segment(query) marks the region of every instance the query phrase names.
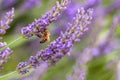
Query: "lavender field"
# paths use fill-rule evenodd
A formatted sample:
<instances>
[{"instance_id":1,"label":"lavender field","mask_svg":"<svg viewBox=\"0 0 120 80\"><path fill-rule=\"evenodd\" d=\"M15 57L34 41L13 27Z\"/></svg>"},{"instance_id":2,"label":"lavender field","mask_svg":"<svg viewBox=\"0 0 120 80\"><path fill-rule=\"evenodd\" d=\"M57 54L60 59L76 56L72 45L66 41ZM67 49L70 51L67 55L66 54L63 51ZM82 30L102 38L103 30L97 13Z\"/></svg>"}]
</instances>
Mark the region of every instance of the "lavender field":
<instances>
[{"instance_id":1,"label":"lavender field","mask_svg":"<svg viewBox=\"0 0 120 80\"><path fill-rule=\"evenodd\" d=\"M120 0L0 0L0 80L120 80Z\"/></svg>"}]
</instances>

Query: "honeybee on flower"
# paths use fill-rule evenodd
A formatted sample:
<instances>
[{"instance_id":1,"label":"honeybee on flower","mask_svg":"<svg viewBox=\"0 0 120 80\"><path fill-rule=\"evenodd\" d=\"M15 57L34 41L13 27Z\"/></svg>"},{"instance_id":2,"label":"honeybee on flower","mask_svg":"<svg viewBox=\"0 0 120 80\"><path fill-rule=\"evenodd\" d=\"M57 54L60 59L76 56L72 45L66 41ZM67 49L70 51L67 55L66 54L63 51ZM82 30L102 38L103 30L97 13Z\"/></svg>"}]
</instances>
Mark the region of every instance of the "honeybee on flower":
<instances>
[{"instance_id":1,"label":"honeybee on flower","mask_svg":"<svg viewBox=\"0 0 120 80\"><path fill-rule=\"evenodd\" d=\"M35 35L38 37L39 37L40 44L41 43L45 43L47 40L49 43L50 39L50 32L46 29L40 30L39 28L40 33Z\"/></svg>"},{"instance_id":2,"label":"honeybee on flower","mask_svg":"<svg viewBox=\"0 0 120 80\"><path fill-rule=\"evenodd\" d=\"M43 43L47 41L49 42L50 40L50 32L48 30L44 30L46 31L44 32L42 37L40 39L40 43Z\"/></svg>"}]
</instances>

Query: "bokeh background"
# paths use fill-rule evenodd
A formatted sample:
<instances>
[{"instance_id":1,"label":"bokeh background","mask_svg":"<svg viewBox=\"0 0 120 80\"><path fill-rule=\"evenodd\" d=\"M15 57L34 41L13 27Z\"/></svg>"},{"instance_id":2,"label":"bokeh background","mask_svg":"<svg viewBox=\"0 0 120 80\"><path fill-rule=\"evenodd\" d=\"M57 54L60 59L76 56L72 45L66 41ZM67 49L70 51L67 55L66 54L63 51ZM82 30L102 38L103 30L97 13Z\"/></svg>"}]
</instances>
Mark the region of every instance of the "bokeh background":
<instances>
[{"instance_id":1,"label":"bokeh background","mask_svg":"<svg viewBox=\"0 0 120 80\"><path fill-rule=\"evenodd\" d=\"M92 58L86 65L87 72L86 76L86 80L119 80L117 76L120 76L120 66L119 68L120 63L119 59L120 55L119 56L120 49L119 51L120 45L120 40L119 42L120 36L120 17L118 22L114 31L112 33L113 27L111 30L111 28L114 18L118 18L120 14L120 0L72 0L72 2L68 7L55 22L51 24L48 28L51 34L50 37L50 42L47 42L43 44L39 44L39 39L35 37L36 38L28 39L21 39L10 46L10 48L14 51L9 60L5 65L4 63L4 69L0 71L0 75L3 75L11 72L16 70L16 67L20 61L27 61L31 55L35 55L39 50L44 49L45 49L47 45L58 37L61 31L65 31L65 29L70 26L65 25L69 23L67 22L72 22L71 20L75 14L78 8L83 7L86 9L91 8L93 8L95 13L94 14L94 18L91 24L89 25L90 27L89 31L81 37L81 41L80 42L75 44L73 48L70 56L66 56L55 65L51 67L46 71L48 72L43 73L44 75L37 80L66 80L67 77L71 75L74 69L74 66L79 63L78 59L81 58L81 55L87 47L94 47L95 49L94 51L97 53L93 54ZM43 15L48 11L52 9L55 5L56 0L32 0L29 2L30 0L0 0L0 18L1 20L5 12L9 10L13 7L15 8L15 16L14 20L10 25L11 27L7 32L2 41L6 41L8 44L10 43L21 35L21 28L28 25L30 23L39 18ZM104 43L106 40L110 40L110 43L105 43L109 45L107 45L107 49L105 51L106 46L99 52L96 48L99 48L100 44ZM110 38L107 34L111 34ZM39 72L42 69L38 69ZM98 1L96 2L93 1ZM17 79L20 80L22 79Z\"/></svg>"}]
</instances>

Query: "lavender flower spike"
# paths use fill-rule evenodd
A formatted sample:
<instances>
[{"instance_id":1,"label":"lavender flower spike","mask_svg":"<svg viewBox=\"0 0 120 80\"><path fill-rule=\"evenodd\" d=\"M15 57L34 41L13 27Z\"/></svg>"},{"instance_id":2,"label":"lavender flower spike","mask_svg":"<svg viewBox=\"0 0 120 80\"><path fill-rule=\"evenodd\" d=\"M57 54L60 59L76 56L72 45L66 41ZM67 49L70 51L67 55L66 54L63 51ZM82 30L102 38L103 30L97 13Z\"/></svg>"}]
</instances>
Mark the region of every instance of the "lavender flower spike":
<instances>
[{"instance_id":1,"label":"lavender flower spike","mask_svg":"<svg viewBox=\"0 0 120 80\"><path fill-rule=\"evenodd\" d=\"M44 50L39 51L35 56L31 56L27 63L27 66L30 66L26 68L26 66L22 67L21 68L18 64L18 70L20 73L22 69L22 73L27 72L25 71L29 69L28 68L34 67L35 68L41 65L43 61L44 62L48 63L48 65L51 65L56 63L63 57L68 54L69 56L72 47L74 44L76 42L80 40L80 36L87 30L88 30L88 26L86 25L90 24L92 17L93 11L92 9L88 9L86 12L84 9L85 8L81 8L77 13L72 24L68 28L65 33L61 33L61 34L55 41L51 42L51 44Z\"/></svg>"},{"instance_id":2,"label":"lavender flower spike","mask_svg":"<svg viewBox=\"0 0 120 80\"><path fill-rule=\"evenodd\" d=\"M12 8L12 10L6 13L6 14L3 20L0 21L0 35L4 35L5 34L7 29L10 28L9 24L13 21L14 13L14 8ZM4 48L4 49L0 51L0 69L2 69L2 65L7 62L7 59L8 61L10 54L11 56L12 50L11 49L7 47L5 46L7 46L7 43L5 42L0 42L0 49L4 47L5 47L6 47L6 48Z\"/></svg>"},{"instance_id":3,"label":"lavender flower spike","mask_svg":"<svg viewBox=\"0 0 120 80\"><path fill-rule=\"evenodd\" d=\"M62 0L61 3L61 5L57 0L56 2L56 6L52 8L53 9L48 12L43 16L42 17L41 19L36 20L32 23L25 27L21 29L21 33L27 38L29 38L33 36L33 35L37 35L41 33L42 33L42 31L46 30L46 28L49 24L50 26L50 23L54 22L58 17L65 8L66 10L66 7L71 0Z\"/></svg>"},{"instance_id":4,"label":"lavender flower spike","mask_svg":"<svg viewBox=\"0 0 120 80\"><path fill-rule=\"evenodd\" d=\"M0 69L2 69L2 65L7 62L7 59L8 61L10 54L11 56L12 50L9 48L5 48L4 50L0 52Z\"/></svg>"},{"instance_id":5,"label":"lavender flower spike","mask_svg":"<svg viewBox=\"0 0 120 80\"><path fill-rule=\"evenodd\" d=\"M4 35L5 34L7 29L10 28L9 24L13 21L14 15L14 8L12 8L12 10L6 13L6 14L3 20L0 20L0 35Z\"/></svg>"},{"instance_id":6,"label":"lavender flower spike","mask_svg":"<svg viewBox=\"0 0 120 80\"><path fill-rule=\"evenodd\" d=\"M5 50L0 51L0 71L2 68L4 67L2 67L4 63L6 63L9 58L10 54L11 56L12 50L11 49L7 47L8 48L3 49ZM6 42L1 43L3 42L0 42L0 48L2 48L8 45L7 44Z\"/></svg>"}]
</instances>

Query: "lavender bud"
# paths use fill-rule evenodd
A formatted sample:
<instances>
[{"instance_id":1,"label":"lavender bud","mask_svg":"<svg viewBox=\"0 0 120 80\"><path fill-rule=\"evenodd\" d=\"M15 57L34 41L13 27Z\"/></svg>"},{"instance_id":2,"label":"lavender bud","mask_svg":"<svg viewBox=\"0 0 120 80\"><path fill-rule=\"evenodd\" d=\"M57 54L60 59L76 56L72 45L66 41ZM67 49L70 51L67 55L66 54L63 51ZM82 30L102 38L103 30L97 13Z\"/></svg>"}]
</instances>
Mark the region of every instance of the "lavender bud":
<instances>
[{"instance_id":1,"label":"lavender bud","mask_svg":"<svg viewBox=\"0 0 120 80\"><path fill-rule=\"evenodd\" d=\"M9 48L5 48L4 50L0 52L0 66L1 68L3 64L6 63L9 58L10 54L11 56L12 50Z\"/></svg>"},{"instance_id":2,"label":"lavender bud","mask_svg":"<svg viewBox=\"0 0 120 80\"><path fill-rule=\"evenodd\" d=\"M7 12L5 18L6 24L10 24L13 20L14 16L14 8L12 8L11 11Z\"/></svg>"},{"instance_id":3,"label":"lavender bud","mask_svg":"<svg viewBox=\"0 0 120 80\"><path fill-rule=\"evenodd\" d=\"M0 42L0 48L1 48L7 45L7 43L5 42L1 43L3 42Z\"/></svg>"},{"instance_id":4,"label":"lavender bud","mask_svg":"<svg viewBox=\"0 0 120 80\"><path fill-rule=\"evenodd\" d=\"M17 68L20 74L21 73L21 74L25 74L25 73L29 72L28 69L25 68L26 66L28 66L28 63L27 62L22 62L18 64ZM24 68L23 68L24 67Z\"/></svg>"},{"instance_id":5,"label":"lavender bud","mask_svg":"<svg viewBox=\"0 0 120 80\"><path fill-rule=\"evenodd\" d=\"M35 68L37 63L38 64L39 64L39 62L37 58L33 56L31 56L28 63L32 65L31 66ZM37 66L38 66L39 65L37 65Z\"/></svg>"}]
</instances>

